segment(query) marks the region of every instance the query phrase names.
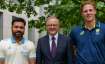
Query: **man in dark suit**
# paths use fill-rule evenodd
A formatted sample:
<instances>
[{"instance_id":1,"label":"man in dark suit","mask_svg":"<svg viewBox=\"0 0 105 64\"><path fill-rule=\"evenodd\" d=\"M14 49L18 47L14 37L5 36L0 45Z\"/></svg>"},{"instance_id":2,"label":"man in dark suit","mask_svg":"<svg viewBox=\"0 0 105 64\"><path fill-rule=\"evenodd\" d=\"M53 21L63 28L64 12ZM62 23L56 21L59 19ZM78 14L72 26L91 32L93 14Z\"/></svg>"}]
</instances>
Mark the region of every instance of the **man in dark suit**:
<instances>
[{"instance_id":1,"label":"man in dark suit","mask_svg":"<svg viewBox=\"0 0 105 64\"><path fill-rule=\"evenodd\" d=\"M48 17L46 21L46 25L47 35L39 39L38 41L36 53L36 58L37 64L72 64L71 57L70 42L69 38L65 36L58 33L59 31L59 19L54 16L49 16L51 17Z\"/></svg>"}]
</instances>

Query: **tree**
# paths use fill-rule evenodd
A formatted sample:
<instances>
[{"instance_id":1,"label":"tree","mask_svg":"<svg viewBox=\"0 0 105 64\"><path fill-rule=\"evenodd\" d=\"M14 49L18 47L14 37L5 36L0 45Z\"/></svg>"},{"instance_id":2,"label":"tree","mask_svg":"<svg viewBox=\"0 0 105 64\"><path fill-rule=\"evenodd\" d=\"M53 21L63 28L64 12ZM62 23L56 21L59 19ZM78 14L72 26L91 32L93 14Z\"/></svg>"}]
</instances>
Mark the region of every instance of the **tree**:
<instances>
[{"instance_id":1,"label":"tree","mask_svg":"<svg viewBox=\"0 0 105 64\"><path fill-rule=\"evenodd\" d=\"M49 6L45 8L46 10L45 15L47 16L43 16L39 17L39 20L33 20L33 19L29 21L29 28L35 27L40 29L39 33L40 32L44 30L45 30L45 24L44 26L45 22L45 18L50 15L54 15L58 17L60 20L61 26L63 33L67 35L70 31L73 26L74 28L74 26L82 24L82 18L80 14L80 5L82 1L80 0L17 0L18 3L13 3L12 0L9 0L7 3L7 0L1 0L0 3L1 6L0 7L2 9L7 9L11 12L21 13L22 13L24 10L28 17L32 16L30 15L35 15L33 16L37 15L35 8L35 6L41 7L39 6L46 4ZM102 21L104 22L105 18L105 0L96 0L97 8L97 18ZM52 4L50 3L53 2Z\"/></svg>"},{"instance_id":2,"label":"tree","mask_svg":"<svg viewBox=\"0 0 105 64\"><path fill-rule=\"evenodd\" d=\"M6 9L10 11L11 12L15 12L19 14L21 14L24 10L26 14L29 18L31 15L36 15L36 12L34 8L35 5L32 5L32 0L0 0L0 6L1 4L0 9Z\"/></svg>"},{"instance_id":3,"label":"tree","mask_svg":"<svg viewBox=\"0 0 105 64\"><path fill-rule=\"evenodd\" d=\"M68 34L70 31L74 26L82 24L81 20L82 22L82 18L80 14L80 6L82 1L80 0L56 0L55 4L53 5L49 5L47 9L47 14L45 15L55 15L56 16L60 19L61 23L60 21L61 25L62 30L63 28L63 33L67 35L68 35ZM97 18L102 21L104 22L105 18L104 15L105 17L105 1L103 0L96 0L97 12Z\"/></svg>"}]
</instances>

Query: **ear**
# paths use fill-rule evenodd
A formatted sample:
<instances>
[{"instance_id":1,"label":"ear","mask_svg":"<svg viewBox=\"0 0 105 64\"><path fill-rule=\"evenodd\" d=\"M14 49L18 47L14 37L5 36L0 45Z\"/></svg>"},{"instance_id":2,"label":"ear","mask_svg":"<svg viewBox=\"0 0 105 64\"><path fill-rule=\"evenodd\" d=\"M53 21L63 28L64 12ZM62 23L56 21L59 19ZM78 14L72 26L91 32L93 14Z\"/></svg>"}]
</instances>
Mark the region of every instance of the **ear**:
<instances>
[{"instance_id":1,"label":"ear","mask_svg":"<svg viewBox=\"0 0 105 64\"><path fill-rule=\"evenodd\" d=\"M97 12L95 9L94 13L96 14Z\"/></svg>"}]
</instances>

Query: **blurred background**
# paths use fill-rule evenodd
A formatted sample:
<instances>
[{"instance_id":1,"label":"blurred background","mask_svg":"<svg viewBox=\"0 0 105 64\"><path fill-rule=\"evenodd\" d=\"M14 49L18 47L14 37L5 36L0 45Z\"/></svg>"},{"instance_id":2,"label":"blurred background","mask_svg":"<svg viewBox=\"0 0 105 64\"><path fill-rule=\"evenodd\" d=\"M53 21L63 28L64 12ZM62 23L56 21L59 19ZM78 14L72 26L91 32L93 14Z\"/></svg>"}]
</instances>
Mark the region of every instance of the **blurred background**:
<instances>
[{"instance_id":1,"label":"blurred background","mask_svg":"<svg viewBox=\"0 0 105 64\"><path fill-rule=\"evenodd\" d=\"M15 18L19 17L24 18L27 22L25 34L25 38L26 36L27 38L35 43L36 46L37 42L38 39L46 34L45 27L45 21L46 17L53 15L53 16L57 16L60 20L60 24L61 28L60 32L66 35L68 35L73 27L78 26L76 25L81 25L82 23L82 18L80 14L80 4L84 1L86 0L0 0L0 40L5 39L3 38L7 38L11 36L11 21ZM96 4L97 12L97 16L96 14L97 19L103 22L105 22L105 0L91 0L94 1Z\"/></svg>"}]
</instances>

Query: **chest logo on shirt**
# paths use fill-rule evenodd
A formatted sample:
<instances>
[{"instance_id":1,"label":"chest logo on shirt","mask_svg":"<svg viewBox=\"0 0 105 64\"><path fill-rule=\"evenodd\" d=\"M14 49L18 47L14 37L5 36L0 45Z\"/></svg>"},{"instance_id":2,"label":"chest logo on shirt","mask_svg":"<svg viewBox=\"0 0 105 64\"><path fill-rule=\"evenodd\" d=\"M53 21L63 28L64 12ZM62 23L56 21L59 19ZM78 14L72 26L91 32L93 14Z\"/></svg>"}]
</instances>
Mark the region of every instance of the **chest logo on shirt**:
<instances>
[{"instance_id":1,"label":"chest logo on shirt","mask_svg":"<svg viewBox=\"0 0 105 64\"><path fill-rule=\"evenodd\" d=\"M80 33L81 36L85 34L84 33L86 32L82 31Z\"/></svg>"},{"instance_id":2,"label":"chest logo on shirt","mask_svg":"<svg viewBox=\"0 0 105 64\"><path fill-rule=\"evenodd\" d=\"M96 29L96 35L99 35L100 33L100 29L98 29L100 28Z\"/></svg>"}]
</instances>

